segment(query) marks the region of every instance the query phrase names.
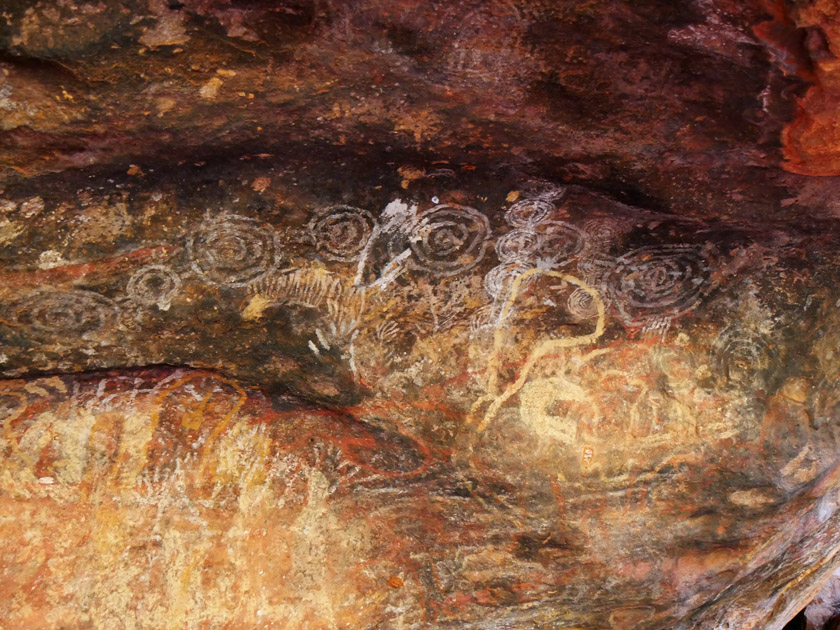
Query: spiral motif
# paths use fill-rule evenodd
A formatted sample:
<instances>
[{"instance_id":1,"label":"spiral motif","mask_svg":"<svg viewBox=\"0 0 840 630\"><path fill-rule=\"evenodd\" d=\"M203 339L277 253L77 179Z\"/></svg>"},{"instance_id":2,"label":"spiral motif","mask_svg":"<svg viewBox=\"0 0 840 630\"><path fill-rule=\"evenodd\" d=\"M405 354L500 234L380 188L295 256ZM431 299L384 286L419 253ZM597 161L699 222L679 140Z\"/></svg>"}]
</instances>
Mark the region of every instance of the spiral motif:
<instances>
[{"instance_id":1,"label":"spiral motif","mask_svg":"<svg viewBox=\"0 0 840 630\"><path fill-rule=\"evenodd\" d=\"M611 218L598 218L587 221L583 226L583 231L592 243L600 245L609 245L622 239L628 232L628 226Z\"/></svg>"},{"instance_id":2,"label":"spiral motif","mask_svg":"<svg viewBox=\"0 0 840 630\"><path fill-rule=\"evenodd\" d=\"M498 240L495 247L498 258L502 263L519 262L524 262L529 261L540 248L542 241L540 234L534 231L527 229L516 229L505 235Z\"/></svg>"},{"instance_id":3,"label":"spiral motif","mask_svg":"<svg viewBox=\"0 0 840 630\"><path fill-rule=\"evenodd\" d=\"M420 268L444 276L452 276L468 270L478 264L484 256L489 230L489 223L486 217L473 208L439 205L423 213L418 219L412 230L410 241L410 247L414 255L413 263Z\"/></svg>"},{"instance_id":4,"label":"spiral motif","mask_svg":"<svg viewBox=\"0 0 840 630\"><path fill-rule=\"evenodd\" d=\"M745 391L765 390L772 385L779 370L778 360L780 351L767 336L757 331L743 328L733 325L723 330L713 345L710 357L710 365L713 378L720 388L726 390L738 389Z\"/></svg>"},{"instance_id":5,"label":"spiral motif","mask_svg":"<svg viewBox=\"0 0 840 630\"><path fill-rule=\"evenodd\" d=\"M171 300L181 287L181 281L178 275L168 267L161 265L149 265L143 267L133 274L128 283L126 289L128 296L135 302L148 306L156 306L162 310L168 310L171 304Z\"/></svg>"},{"instance_id":6,"label":"spiral motif","mask_svg":"<svg viewBox=\"0 0 840 630\"><path fill-rule=\"evenodd\" d=\"M193 268L202 278L211 283L233 287L244 286L262 277L275 265L276 247L273 233L257 226L253 220L239 216L230 216L221 218L200 227L195 235L189 239L188 249Z\"/></svg>"},{"instance_id":7,"label":"spiral motif","mask_svg":"<svg viewBox=\"0 0 840 630\"><path fill-rule=\"evenodd\" d=\"M12 304L9 312L11 321L37 336L50 336L65 335L82 337L105 330L113 326L118 314L116 304L109 299L95 292L84 290L61 291L57 290L45 290L26 295Z\"/></svg>"},{"instance_id":8,"label":"spiral motif","mask_svg":"<svg viewBox=\"0 0 840 630\"><path fill-rule=\"evenodd\" d=\"M505 218L508 223L513 226L523 228L532 228L546 220L554 209L554 205L547 201L539 199L527 199L516 203L509 208L505 214Z\"/></svg>"},{"instance_id":9,"label":"spiral motif","mask_svg":"<svg viewBox=\"0 0 840 630\"><path fill-rule=\"evenodd\" d=\"M530 180L527 185L530 192L530 196L534 198L550 202L556 202L562 200L568 195L569 191L567 187L548 181L542 180Z\"/></svg>"},{"instance_id":10,"label":"spiral motif","mask_svg":"<svg viewBox=\"0 0 840 630\"><path fill-rule=\"evenodd\" d=\"M567 309L572 316L579 320L584 320L589 319L597 315L597 308L592 295L588 292L580 288L576 288L569 296L567 303Z\"/></svg>"},{"instance_id":11,"label":"spiral motif","mask_svg":"<svg viewBox=\"0 0 840 630\"><path fill-rule=\"evenodd\" d=\"M583 249L586 241L583 232L575 226L565 222L556 221L546 223L542 226L541 239L541 244L536 254L537 264L548 268L564 266L573 260Z\"/></svg>"},{"instance_id":12,"label":"spiral motif","mask_svg":"<svg viewBox=\"0 0 840 630\"><path fill-rule=\"evenodd\" d=\"M507 263L498 266L489 271L484 278L483 285L486 292L495 299L499 299L507 294L514 280L520 275L528 269L526 267L517 263Z\"/></svg>"},{"instance_id":13,"label":"spiral motif","mask_svg":"<svg viewBox=\"0 0 840 630\"><path fill-rule=\"evenodd\" d=\"M358 260L373 232L377 224L376 219L366 210L344 205L327 208L319 212L310 223L309 228L319 251L330 259L347 262Z\"/></svg>"},{"instance_id":14,"label":"spiral motif","mask_svg":"<svg viewBox=\"0 0 840 630\"><path fill-rule=\"evenodd\" d=\"M620 257L609 279L610 288L623 321L629 326L642 326L652 317L677 317L694 309L702 298L709 281L709 271L706 261L698 249L689 245L665 245L639 248Z\"/></svg>"}]
</instances>

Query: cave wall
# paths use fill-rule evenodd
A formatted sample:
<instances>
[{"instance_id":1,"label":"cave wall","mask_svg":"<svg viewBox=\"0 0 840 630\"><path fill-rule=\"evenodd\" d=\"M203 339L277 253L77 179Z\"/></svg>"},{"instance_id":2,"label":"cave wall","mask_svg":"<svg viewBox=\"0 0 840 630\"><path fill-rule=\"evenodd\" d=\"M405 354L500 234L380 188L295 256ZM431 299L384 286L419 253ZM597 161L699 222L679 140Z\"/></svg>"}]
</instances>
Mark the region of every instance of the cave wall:
<instances>
[{"instance_id":1,"label":"cave wall","mask_svg":"<svg viewBox=\"0 0 840 630\"><path fill-rule=\"evenodd\" d=\"M837 1L464 1L6 0L0 14L0 593L0 628L392 629L433 628L760 630L781 628L816 595L837 569L840 394L836 102Z\"/></svg>"}]
</instances>

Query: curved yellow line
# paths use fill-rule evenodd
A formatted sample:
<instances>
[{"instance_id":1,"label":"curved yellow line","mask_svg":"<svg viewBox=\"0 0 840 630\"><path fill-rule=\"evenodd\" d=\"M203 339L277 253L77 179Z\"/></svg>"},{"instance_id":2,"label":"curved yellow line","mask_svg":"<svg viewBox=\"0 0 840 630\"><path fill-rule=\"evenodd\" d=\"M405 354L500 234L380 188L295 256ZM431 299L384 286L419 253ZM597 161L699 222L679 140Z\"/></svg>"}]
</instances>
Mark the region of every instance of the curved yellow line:
<instances>
[{"instance_id":1,"label":"curved yellow line","mask_svg":"<svg viewBox=\"0 0 840 630\"><path fill-rule=\"evenodd\" d=\"M471 419L479 406L491 399L493 400L476 430L476 435L485 431L503 404L518 392L526 382L534 366L546 356L564 349L593 343L604 334L606 319L606 307L598 291L577 277L559 272L534 268L518 276L513 282L510 293L499 316L499 323L494 332L494 348L488 366L489 375L488 386L488 394L477 401L471 409ZM591 296L596 309L597 318L594 331L588 334L565 338L547 340L537 345L530 355L519 377L501 395L497 395L501 350L505 337L501 324L509 314L524 282L535 275L542 275L562 280L578 287Z\"/></svg>"}]
</instances>

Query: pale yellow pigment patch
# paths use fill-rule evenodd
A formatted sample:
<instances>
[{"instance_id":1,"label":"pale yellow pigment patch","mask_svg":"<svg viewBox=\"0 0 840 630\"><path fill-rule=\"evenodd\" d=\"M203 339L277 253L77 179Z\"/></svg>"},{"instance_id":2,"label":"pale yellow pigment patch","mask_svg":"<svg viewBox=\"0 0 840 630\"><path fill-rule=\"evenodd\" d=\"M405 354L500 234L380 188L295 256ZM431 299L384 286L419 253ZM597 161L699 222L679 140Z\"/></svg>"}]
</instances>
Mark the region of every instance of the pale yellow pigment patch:
<instances>
[{"instance_id":1,"label":"pale yellow pigment patch","mask_svg":"<svg viewBox=\"0 0 840 630\"><path fill-rule=\"evenodd\" d=\"M0 245L4 245L12 242L24 231L25 227L23 224L7 219L2 219L0 222Z\"/></svg>"},{"instance_id":2,"label":"pale yellow pigment patch","mask_svg":"<svg viewBox=\"0 0 840 630\"><path fill-rule=\"evenodd\" d=\"M519 392L521 420L539 435L550 438L565 444L571 444L576 441L578 423L584 419L594 424L600 420L600 411L585 389L578 384L561 377L556 378L536 379L529 382Z\"/></svg>"},{"instance_id":3,"label":"pale yellow pigment patch","mask_svg":"<svg viewBox=\"0 0 840 630\"><path fill-rule=\"evenodd\" d=\"M187 43L190 39L184 25L184 17L180 12L170 10L165 0L149 0L149 10L156 15L157 20L154 26L146 29L139 39L139 43L152 48L163 46L169 46Z\"/></svg>"},{"instance_id":4,"label":"pale yellow pigment patch","mask_svg":"<svg viewBox=\"0 0 840 630\"><path fill-rule=\"evenodd\" d=\"M265 309L271 305L272 301L258 294L252 296L242 311L242 319L249 321L253 321L262 318Z\"/></svg>"},{"instance_id":5,"label":"pale yellow pigment patch","mask_svg":"<svg viewBox=\"0 0 840 630\"><path fill-rule=\"evenodd\" d=\"M217 77L213 77L201 87L199 93L202 98L208 100L216 98L220 89L223 85L223 81Z\"/></svg>"},{"instance_id":6,"label":"pale yellow pigment patch","mask_svg":"<svg viewBox=\"0 0 840 630\"><path fill-rule=\"evenodd\" d=\"M754 489L740 490L731 493L728 498L730 502L743 507L759 508L773 503L774 499L760 490Z\"/></svg>"},{"instance_id":7,"label":"pale yellow pigment patch","mask_svg":"<svg viewBox=\"0 0 840 630\"><path fill-rule=\"evenodd\" d=\"M782 396L795 403L802 404L807 400L810 388L809 383L805 378L789 378L783 385L780 392Z\"/></svg>"}]
</instances>

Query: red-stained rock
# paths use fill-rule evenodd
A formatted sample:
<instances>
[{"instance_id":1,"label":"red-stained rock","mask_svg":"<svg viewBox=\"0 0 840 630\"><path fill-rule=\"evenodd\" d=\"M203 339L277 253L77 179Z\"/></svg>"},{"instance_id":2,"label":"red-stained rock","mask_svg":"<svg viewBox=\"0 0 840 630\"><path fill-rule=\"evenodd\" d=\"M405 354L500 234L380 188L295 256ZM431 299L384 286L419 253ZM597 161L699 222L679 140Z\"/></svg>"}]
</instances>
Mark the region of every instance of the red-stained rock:
<instances>
[{"instance_id":1,"label":"red-stained rock","mask_svg":"<svg viewBox=\"0 0 840 630\"><path fill-rule=\"evenodd\" d=\"M810 65L801 64L796 70L813 84L799 101L795 117L786 128L782 136L785 149L785 168L795 173L814 176L830 176L840 174L840 136L836 130L837 104L840 100L840 64L837 59L840 48L840 7L835 0L819 0L811 3L800 3L791 14L792 21L787 28L790 33L794 24L798 30L797 46L810 57Z\"/></svg>"}]
</instances>

